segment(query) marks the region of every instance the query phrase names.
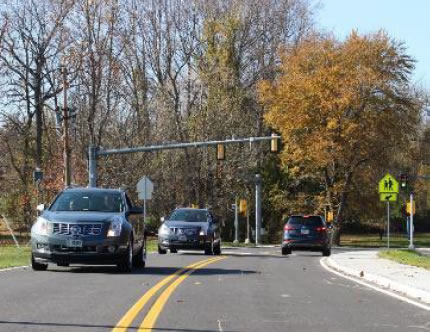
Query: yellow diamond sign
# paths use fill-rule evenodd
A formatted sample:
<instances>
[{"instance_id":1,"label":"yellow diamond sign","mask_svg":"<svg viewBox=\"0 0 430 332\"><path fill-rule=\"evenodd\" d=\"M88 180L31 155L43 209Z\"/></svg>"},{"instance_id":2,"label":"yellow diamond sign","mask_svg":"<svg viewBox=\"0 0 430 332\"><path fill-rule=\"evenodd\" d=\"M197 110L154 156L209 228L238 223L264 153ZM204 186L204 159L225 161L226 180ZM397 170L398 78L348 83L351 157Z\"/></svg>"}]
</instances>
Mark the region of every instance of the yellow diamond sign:
<instances>
[{"instance_id":1,"label":"yellow diamond sign","mask_svg":"<svg viewBox=\"0 0 430 332\"><path fill-rule=\"evenodd\" d=\"M387 173L379 182L378 187L378 192L381 193L399 193L399 184L397 180L391 175Z\"/></svg>"}]
</instances>

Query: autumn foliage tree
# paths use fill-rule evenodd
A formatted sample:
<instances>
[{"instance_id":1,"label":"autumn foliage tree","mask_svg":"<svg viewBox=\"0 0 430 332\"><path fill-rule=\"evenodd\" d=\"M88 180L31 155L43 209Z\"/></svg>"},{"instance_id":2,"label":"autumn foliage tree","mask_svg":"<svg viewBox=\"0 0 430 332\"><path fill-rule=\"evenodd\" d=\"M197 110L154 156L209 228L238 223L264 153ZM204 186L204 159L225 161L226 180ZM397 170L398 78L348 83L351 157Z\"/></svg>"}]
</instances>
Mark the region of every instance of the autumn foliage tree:
<instances>
[{"instance_id":1,"label":"autumn foliage tree","mask_svg":"<svg viewBox=\"0 0 430 332\"><path fill-rule=\"evenodd\" d=\"M284 146L281 156L282 161L294 178L313 184L310 192L298 191L294 199L302 202L302 211L312 212L321 211L326 207L335 211L336 221L340 229L345 218L349 195L353 189L352 183L360 176L372 177L372 165L378 165L383 161L388 165L398 150L407 146L418 124L421 107L420 100L411 92L410 75L414 67L414 60L407 55L402 44L393 40L383 32L361 36L353 31L345 41L340 41L330 36L315 36L303 43L293 50L285 50L278 78L271 82L265 81L260 84L259 92L261 101L268 109L265 118L266 124L280 132L283 138ZM302 199L308 195L312 199Z\"/></svg>"}]
</instances>

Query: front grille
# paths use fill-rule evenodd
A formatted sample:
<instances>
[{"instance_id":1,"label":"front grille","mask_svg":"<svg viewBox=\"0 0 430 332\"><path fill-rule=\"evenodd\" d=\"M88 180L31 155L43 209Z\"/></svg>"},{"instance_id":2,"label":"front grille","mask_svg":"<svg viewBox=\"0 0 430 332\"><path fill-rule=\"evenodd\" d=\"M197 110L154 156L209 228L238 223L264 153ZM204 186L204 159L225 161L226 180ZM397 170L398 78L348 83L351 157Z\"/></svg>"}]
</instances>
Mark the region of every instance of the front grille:
<instances>
[{"instance_id":1,"label":"front grille","mask_svg":"<svg viewBox=\"0 0 430 332\"><path fill-rule=\"evenodd\" d=\"M200 228L195 228L171 228L171 234L177 235L181 235L194 236L198 234L200 230Z\"/></svg>"},{"instance_id":2,"label":"front grille","mask_svg":"<svg viewBox=\"0 0 430 332\"><path fill-rule=\"evenodd\" d=\"M85 236L94 235L99 235L102 230L102 223L96 223L95 224L89 223L75 224L65 223L53 223L53 234L58 235L81 235Z\"/></svg>"},{"instance_id":3,"label":"front grille","mask_svg":"<svg viewBox=\"0 0 430 332\"><path fill-rule=\"evenodd\" d=\"M55 245L51 246L51 251L59 253L97 253L97 247L95 246L85 246L78 248L71 248L66 246L58 245Z\"/></svg>"}]
</instances>

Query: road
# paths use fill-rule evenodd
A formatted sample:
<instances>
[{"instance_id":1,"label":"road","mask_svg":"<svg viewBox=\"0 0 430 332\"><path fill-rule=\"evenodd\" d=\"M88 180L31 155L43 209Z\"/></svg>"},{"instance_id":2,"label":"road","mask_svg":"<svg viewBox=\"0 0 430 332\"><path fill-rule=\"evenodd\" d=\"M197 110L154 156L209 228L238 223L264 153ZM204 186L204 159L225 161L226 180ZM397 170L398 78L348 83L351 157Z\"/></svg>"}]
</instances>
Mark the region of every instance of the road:
<instances>
[{"instance_id":1,"label":"road","mask_svg":"<svg viewBox=\"0 0 430 332\"><path fill-rule=\"evenodd\" d=\"M333 274L323 269L319 262L322 256L318 253L308 253L294 252L292 256L282 257L279 248L226 248L221 257L185 252L163 255L149 254L147 268L128 274L120 274L111 267L80 267L62 268L51 265L47 272L34 272L29 269L0 272L0 331L107 331L136 330L140 327L144 331L170 331L208 332L213 331L373 331L430 331L430 312L418 308ZM202 263L175 275L177 271L198 262Z\"/></svg>"}]
</instances>

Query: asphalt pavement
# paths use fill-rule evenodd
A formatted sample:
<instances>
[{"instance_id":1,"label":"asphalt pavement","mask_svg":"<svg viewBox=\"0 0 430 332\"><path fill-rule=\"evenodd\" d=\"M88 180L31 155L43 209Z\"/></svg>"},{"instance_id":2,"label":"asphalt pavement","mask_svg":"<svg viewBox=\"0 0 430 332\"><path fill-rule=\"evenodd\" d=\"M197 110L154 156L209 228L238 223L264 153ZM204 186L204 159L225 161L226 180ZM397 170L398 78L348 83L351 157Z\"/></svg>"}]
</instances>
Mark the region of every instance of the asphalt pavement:
<instances>
[{"instance_id":1,"label":"asphalt pavement","mask_svg":"<svg viewBox=\"0 0 430 332\"><path fill-rule=\"evenodd\" d=\"M207 256L199 252L189 252L181 251L177 254L149 254L146 269L136 270L130 274L118 273L113 266L93 267L78 266L64 267L50 266L46 272L34 272L28 268L0 272L0 331L140 331L195 332L274 331L423 331L430 330L430 312L420 300L421 306L390 295L393 291L382 293L374 287L375 283L363 284L364 277L376 272L369 267L382 266L382 261L369 251L334 249L329 261L319 253L295 252L291 255L282 257L280 247L264 247L260 248L224 248L222 256ZM348 264L351 274L354 267L360 273L352 278L328 265L332 262ZM414 278L418 279L419 271Z\"/></svg>"}]
</instances>

